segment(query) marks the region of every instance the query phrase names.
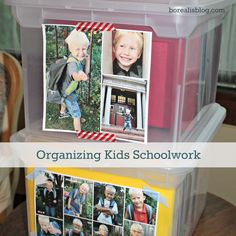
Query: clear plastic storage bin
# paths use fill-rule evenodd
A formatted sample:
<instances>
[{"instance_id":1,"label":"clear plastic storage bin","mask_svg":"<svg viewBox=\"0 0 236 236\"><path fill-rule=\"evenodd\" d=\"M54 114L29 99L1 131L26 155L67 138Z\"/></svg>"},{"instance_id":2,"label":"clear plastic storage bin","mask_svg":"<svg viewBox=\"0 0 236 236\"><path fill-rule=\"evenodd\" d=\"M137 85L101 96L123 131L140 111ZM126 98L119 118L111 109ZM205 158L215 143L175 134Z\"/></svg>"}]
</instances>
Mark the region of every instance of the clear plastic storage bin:
<instances>
[{"instance_id":1,"label":"clear plastic storage bin","mask_svg":"<svg viewBox=\"0 0 236 236\"><path fill-rule=\"evenodd\" d=\"M6 3L12 6L12 10L21 27L23 65L25 85L25 97L26 131L30 134L34 134L38 136L47 136L52 140L65 134L42 132L43 104L43 42L41 24L46 23L56 23L66 21L76 21L103 22L112 23L120 28L152 31L152 53L148 118L148 141L186 141L188 136L211 109L215 101L216 87L221 37L221 26L222 20L234 1L184 1L180 0L172 1L165 0L151 1L108 1L103 0L79 1L60 1L56 3L45 1L7 0ZM69 139L73 140L75 135L71 134ZM196 8L194 13L189 11Z\"/></svg>"},{"instance_id":2,"label":"clear plastic storage bin","mask_svg":"<svg viewBox=\"0 0 236 236\"><path fill-rule=\"evenodd\" d=\"M102 169L87 169L51 168L46 170L50 172L60 174L66 176L73 176L79 179L84 179L96 182L104 182L114 185L131 187L144 189L148 188L159 193L161 197L158 204L157 224L155 226L155 234L144 226L144 230L147 236L159 235L174 236L191 236L204 209L206 201L207 183L208 174L206 169L189 169L173 168L163 169L157 168L139 169L141 168L125 169L108 168ZM202 125L198 127L192 135L187 138L191 141L199 141L203 142L210 141L221 124L222 121L218 105L215 104L212 112ZM39 227L37 223L37 217L41 214L37 214L35 206L36 202L35 197L35 190L36 180L32 179L26 178L27 203L28 211L28 225L29 235L35 235ZM35 136L31 133L30 136L24 129L13 136L11 141L21 142L30 141L40 141L40 138ZM32 175L33 169L27 167L26 175ZM51 139L46 135L44 141L51 141ZM96 228L96 221L92 221L94 225ZM124 236L130 236L123 231ZM121 227L124 231L126 227ZM59 138L54 140L61 141ZM124 224L128 221L124 220Z\"/></svg>"},{"instance_id":3,"label":"clear plastic storage bin","mask_svg":"<svg viewBox=\"0 0 236 236\"><path fill-rule=\"evenodd\" d=\"M155 182L150 182L145 179L145 175L149 175L146 172L141 179L134 176L124 176L122 171L118 169L115 169L109 173L109 171L98 170L59 168L50 168L44 172L65 176L72 176L77 179L98 183L108 183L114 186L124 186L127 188L136 188L143 189L144 193L149 190L157 192L161 195L158 199L158 207L153 209L157 214L154 225L144 224L138 222L126 220L125 216L123 214L123 223L120 224L120 228L123 233L117 234L113 233L110 235L120 235L129 236L126 232L126 226L127 222L142 224L143 231L149 236L160 235L170 235L174 236L181 235L191 236L205 206L207 185L206 186L207 171L203 169L195 169L188 173L186 173L179 185L172 187L164 187L160 186ZM38 211L39 207L36 199L37 189L37 177L34 179L29 179L29 176L26 180L28 214L28 223L29 235L33 235L38 231L39 227L37 220L38 215L45 215L45 213ZM64 222L64 228L62 225L61 229L65 230L66 226L65 220L66 216L64 214L64 218L59 220L59 222ZM91 222L94 226L98 224L93 213ZM32 168L28 168L26 174L30 176L34 170ZM127 171L137 174L137 169L127 169ZM85 235L96 235L96 233L90 234L86 234L87 230L84 230ZM64 190L63 197L65 194L66 184L64 181ZM124 199L128 199L128 190ZM120 207L119 209L124 211L127 208ZM78 219L88 218L82 215ZM93 202L95 206L96 201L95 197ZM62 206L66 206L65 200ZM168 185L168 180L166 180L166 184ZM93 190L90 191L95 191L95 185Z\"/></svg>"}]
</instances>

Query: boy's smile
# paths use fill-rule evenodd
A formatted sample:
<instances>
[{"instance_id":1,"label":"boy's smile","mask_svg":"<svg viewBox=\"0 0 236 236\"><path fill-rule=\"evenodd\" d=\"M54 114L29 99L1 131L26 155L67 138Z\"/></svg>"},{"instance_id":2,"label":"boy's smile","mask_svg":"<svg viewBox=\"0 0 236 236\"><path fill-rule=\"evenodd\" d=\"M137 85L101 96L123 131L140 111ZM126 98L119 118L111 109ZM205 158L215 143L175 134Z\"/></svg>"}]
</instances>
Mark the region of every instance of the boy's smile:
<instances>
[{"instance_id":1,"label":"boy's smile","mask_svg":"<svg viewBox=\"0 0 236 236\"><path fill-rule=\"evenodd\" d=\"M100 229L99 232L99 236L107 236L108 234L107 230L103 229Z\"/></svg>"},{"instance_id":2,"label":"boy's smile","mask_svg":"<svg viewBox=\"0 0 236 236\"><path fill-rule=\"evenodd\" d=\"M74 45L72 46L71 44L69 48L73 56L79 60L80 61L81 61L86 58L87 54L87 46L82 44L83 45Z\"/></svg>"},{"instance_id":3,"label":"boy's smile","mask_svg":"<svg viewBox=\"0 0 236 236\"><path fill-rule=\"evenodd\" d=\"M142 236L142 231L137 230L133 229L131 232L130 236Z\"/></svg>"},{"instance_id":4,"label":"boy's smile","mask_svg":"<svg viewBox=\"0 0 236 236\"><path fill-rule=\"evenodd\" d=\"M81 194L85 194L87 191L86 187L82 185L81 185L79 189L79 191Z\"/></svg>"},{"instance_id":5,"label":"boy's smile","mask_svg":"<svg viewBox=\"0 0 236 236\"><path fill-rule=\"evenodd\" d=\"M76 233L80 233L82 228L81 225L77 224L74 223L73 226L73 232Z\"/></svg>"},{"instance_id":6,"label":"boy's smile","mask_svg":"<svg viewBox=\"0 0 236 236\"><path fill-rule=\"evenodd\" d=\"M52 182L48 182L50 181L46 182L46 189L50 192L52 190L53 186Z\"/></svg>"},{"instance_id":7,"label":"boy's smile","mask_svg":"<svg viewBox=\"0 0 236 236\"><path fill-rule=\"evenodd\" d=\"M139 209L142 209L143 207L144 202L145 198L145 197L144 195L140 193L141 194L135 194L131 195L131 200L135 207Z\"/></svg>"},{"instance_id":8,"label":"boy's smile","mask_svg":"<svg viewBox=\"0 0 236 236\"><path fill-rule=\"evenodd\" d=\"M105 190L105 194L106 200L110 201L114 198L115 194L111 191L109 190Z\"/></svg>"},{"instance_id":9,"label":"boy's smile","mask_svg":"<svg viewBox=\"0 0 236 236\"><path fill-rule=\"evenodd\" d=\"M129 70L132 65L133 64L139 59L141 55L141 51L139 47L137 39L131 34L128 34L121 36L117 43L113 49L119 65L121 68L127 71Z\"/></svg>"},{"instance_id":10,"label":"boy's smile","mask_svg":"<svg viewBox=\"0 0 236 236\"><path fill-rule=\"evenodd\" d=\"M46 234L48 231L49 223L39 222L41 228Z\"/></svg>"}]
</instances>

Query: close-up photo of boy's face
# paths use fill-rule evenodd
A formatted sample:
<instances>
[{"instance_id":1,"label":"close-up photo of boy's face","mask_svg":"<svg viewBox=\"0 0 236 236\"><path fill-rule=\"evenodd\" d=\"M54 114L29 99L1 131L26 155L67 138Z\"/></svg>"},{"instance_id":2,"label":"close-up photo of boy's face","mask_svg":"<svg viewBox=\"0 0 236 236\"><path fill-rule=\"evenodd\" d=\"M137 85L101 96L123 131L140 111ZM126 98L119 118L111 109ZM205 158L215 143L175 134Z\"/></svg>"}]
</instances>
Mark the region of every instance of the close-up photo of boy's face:
<instances>
[{"instance_id":1,"label":"close-up photo of boy's face","mask_svg":"<svg viewBox=\"0 0 236 236\"><path fill-rule=\"evenodd\" d=\"M88 45L84 44L80 43L82 44L73 45L69 45L69 49L72 55L78 59L80 61L84 60L87 55L87 46Z\"/></svg>"},{"instance_id":2,"label":"close-up photo of boy's face","mask_svg":"<svg viewBox=\"0 0 236 236\"><path fill-rule=\"evenodd\" d=\"M101 225L100 224L99 229L98 235L101 236L108 236L108 232L109 234L108 229L105 225Z\"/></svg>"},{"instance_id":3,"label":"close-up photo of boy's face","mask_svg":"<svg viewBox=\"0 0 236 236\"><path fill-rule=\"evenodd\" d=\"M105 195L106 199L110 201L115 197L115 193L111 190L110 189L106 189L105 191Z\"/></svg>"},{"instance_id":4,"label":"close-up photo of boy's face","mask_svg":"<svg viewBox=\"0 0 236 236\"><path fill-rule=\"evenodd\" d=\"M82 223L80 222L75 222L77 221L73 222L73 232L78 234L79 233L81 232L82 228Z\"/></svg>"},{"instance_id":5,"label":"close-up photo of boy's face","mask_svg":"<svg viewBox=\"0 0 236 236\"><path fill-rule=\"evenodd\" d=\"M79 188L79 190L80 194L84 194L88 193L89 189L89 186L85 184L82 184Z\"/></svg>"},{"instance_id":6,"label":"close-up photo of boy's face","mask_svg":"<svg viewBox=\"0 0 236 236\"><path fill-rule=\"evenodd\" d=\"M125 70L128 71L132 65L133 64L139 59L142 53L142 44L143 44L141 36L138 36L136 33L132 32L125 32L118 36L118 40L114 43L113 48L114 53L120 67Z\"/></svg>"},{"instance_id":7,"label":"close-up photo of boy's face","mask_svg":"<svg viewBox=\"0 0 236 236\"><path fill-rule=\"evenodd\" d=\"M39 223L42 230L46 232L48 231L49 223L43 222L41 222Z\"/></svg>"},{"instance_id":8,"label":"close-up photo of boy's face","mask_svg":"<svg viewBox=\"0 0 236 236\"><path fill-rule=\"evenodd\" d=\"M51 191L52 187L53 189L53 185L52 181L47 181L46 183L46 187L48 191Z\"/></svg>"},{"instance_id":9,"label":"close-up photo of boy's face","mask_svg":"<svg viewBox=\"0 0 236 236\"><path fill-rule=\"evenodd\" d=\"M77 31L78 30L74 29L65 40L68 45L69 50L74 57L81 61L87 56L87 50L89 45L89 41L85 33Z\"/></svg>"},{"instance_id":10,"label":"close-up photo of boy's face","mask_svg":"<svg viewBox=\"0 0 236 236\"><path fill-rule=\"evenodd\" d=\"M138 225L134 224L136 225L132 225L130 231L130 236L143 236L143 233L142 226Z\"/></svg>"},{"instance_id":11,"label":"close-up photo of boy's face","mask_svg":"<svg viewBox=\"0 0 236 236\"><path fill-rule=\"evenodd\" d=\"M137 192L139 191L132 193L130 196L130 198L135 207L140 208L142 207L144 202L146 198L143 194L142 192Z\"/></svg>"},{"instance_id":12,"label":"close-up photo of boy's face","mask_svg":"<svg viewBox=\"0 0 236 236\"><path fill-rule=\"evenodd\" d=\"M44 232L47 232L50 225L49 218L40 216L38 219L39 224L41 228Z\"/></svg>"}]
</instances>

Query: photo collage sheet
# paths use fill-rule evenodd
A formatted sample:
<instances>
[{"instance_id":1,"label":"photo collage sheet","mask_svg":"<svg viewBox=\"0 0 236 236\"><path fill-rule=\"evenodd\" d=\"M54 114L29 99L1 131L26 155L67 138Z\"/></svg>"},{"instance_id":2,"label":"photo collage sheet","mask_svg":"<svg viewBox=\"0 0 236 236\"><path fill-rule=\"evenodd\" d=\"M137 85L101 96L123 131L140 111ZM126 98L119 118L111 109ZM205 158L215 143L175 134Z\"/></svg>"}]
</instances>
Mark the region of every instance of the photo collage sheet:
<instances>
[{"instance_id":1,"label":"photo collage sheet","mask_svg":"<svg viewBox=\"0 0 236 236\"><path fill-rule=\"evenodd\" d=\"M152 33L148 32L119 29L101 31L93 28L85 30L78 29L78 25L71 25L43 24L44 46L44 103L43 130L50 131L71 132L80 131L115 134L117 139L135 142L147 143L148 104L150 76Z\"/></svg>"},{"instance_id":2,"label":"photo collage sheet","mask_svg":"<svg viewBox=\"0 0 236 236\"><path fill-rule=\"evenodd\" d=\"M155 236L158 218L159 194L151 190L145 190L116 185L109 183L98 182L94 181L47 171L42 171L35 179L35 221L37 236L52 235L60 236L62 235L69 236L73 235L84 236L91 236L95 235L106 236Z\"/></svg>"}]
</instances>

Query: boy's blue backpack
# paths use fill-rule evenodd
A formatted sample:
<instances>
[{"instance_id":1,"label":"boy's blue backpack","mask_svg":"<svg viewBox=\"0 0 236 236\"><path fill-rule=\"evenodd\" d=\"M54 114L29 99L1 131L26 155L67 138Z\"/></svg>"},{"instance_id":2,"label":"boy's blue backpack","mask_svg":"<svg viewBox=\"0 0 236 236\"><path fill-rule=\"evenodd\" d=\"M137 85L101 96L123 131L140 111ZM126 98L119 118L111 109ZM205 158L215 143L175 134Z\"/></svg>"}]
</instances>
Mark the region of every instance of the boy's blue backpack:
<instances>
[{"instance_id":1,"label":"boy's blue backpack","mask_svg":"<svg viewBox=\"0 0 236 236\"><path fill-rule=\"evenodd\" d=\"M76 204L74 200L76 199L79 192L80 191L76 188L75 190L74 188L74 193L71 200L71 205L76 211L76 212L81 214L83 212L80 212L80 207L77 203ZM66 200L65 202L66 208L70 197L70 196L68 196L67 195Z\"/></svg>"},{"instance_id":2,"label":"boy's blue backpack","mask_svg":"<svg viewBox=\"0 0 236 236\"><path fill-rule=\"evenodd\" d=\"M66 90L62 95L62 86L64 81L68 78L67 82L71 80L67 77L71 77L70 76L67 72L67 67L68 63L73 62L74 62L78 63L77 59L72 56L67 57L69 58L65 57L63 58L58 60L50 66L47 75L48 86L47 89L47 102L59 104L61 104L61 98L66 96L70 94L71 92L68 94ZM79 82L77 81L72 80L68 85L69 90L69 86L76 87L72 89L76 91L79 87ZM83 70L84 69L82 64L78 64L79 68L79 70Z\"/></svg>"},{"instance_id":3,"label":"boy's blue backpack","mask_svg":"<svg viewBox=\"0 0 236 236\"><path fill-rule=\"evenodd\" d=\"M77 195L79 192L80 191L76 188L73 189L74 193L73 196L71 200L74 201L76 199ZM66 202L65 202L67 206L68 202L68 201L70 197L71 196L67 196L66 198Z\"/></svg>"},{"instance_id":4,"label":"boy's blue backpack","mask_svg":"<svg viewBox=\"0 0 236 236\"><path fill-rule=\"evenodd\" d=\"M47 93L47 102L60 104L61 102L62 95L61 92L62 85L68 75L67 72L67 59L66 59L62 58L64 59L59 59L57 62L52 64L49 69L47 75L48 86Z\"/></svg>"},{"instance_id":5,"label":"boy's blue backpack","mask_svg":"<svg viewBox=\"0 0 236 236\"><path fill-rule=\"evenodd\" d=\"M109 209L110 208L111 210L114 206L116 202L114 201L116 200L114 200L110 201ZM104 200L101 196L99 199L99 200L101 204L101 207L104 207Z\"/></svg>"},{"instance_id":6,"label":"boy's blue backpack","mask_svg":"<svg viewBox=\"0 0 236 236\"><path fill-rule=\"evenodd\" d=\"M153 214L152 207L146 204L145 204L147 216L147 220L148 224L152 224L152 218ZM127 207L128 219L130 220L134 220L134 208L133 204L129 204Z\"/></svg>"}]
</instances>

